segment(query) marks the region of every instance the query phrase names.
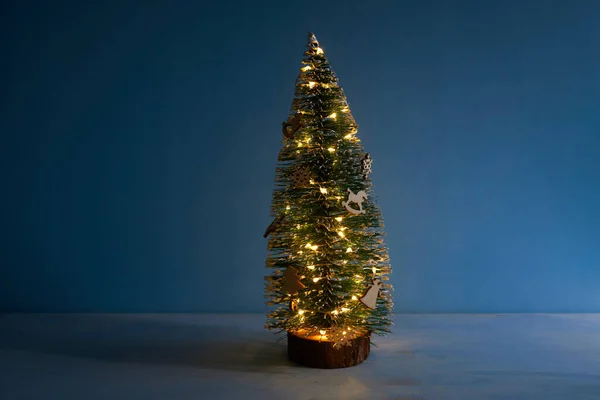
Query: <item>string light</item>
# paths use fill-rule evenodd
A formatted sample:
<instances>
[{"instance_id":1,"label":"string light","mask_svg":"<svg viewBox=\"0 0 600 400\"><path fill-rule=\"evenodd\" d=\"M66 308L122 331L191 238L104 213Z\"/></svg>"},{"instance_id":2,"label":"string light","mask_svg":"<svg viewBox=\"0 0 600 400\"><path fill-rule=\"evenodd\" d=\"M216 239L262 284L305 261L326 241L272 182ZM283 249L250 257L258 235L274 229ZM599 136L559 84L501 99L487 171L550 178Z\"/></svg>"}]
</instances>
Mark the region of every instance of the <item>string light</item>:
<instances>
[{"instance_id":1,"label":"string light","mask_svg":"<svg viewBox=\"0 0 600 400\"><path fill-rule=\"evenodd\" d=\"M321 279L319 277L315 277L314 279L313 277L313 282L316 283Z\"/></svg>"},{"instance_id":2,"label":"string light","mask_svg":"<svg viewBox=\"0 0 600 400\"><path fill-rule=\"evenodd\" d=\"M323 54L324 52L319 46L316 50L316 53L319 54Z\"/></svg>"},{"instance_id":3,"label":"string light","mask_svg":"<svg viewBox=\"0 0 600 400\"><path fill-rule=\"evenodd\" d=\"M320 191L322 194L326 194L328 193L326 188L321 187L320 190Z\"/></svg>"},{"instance_id":4,"label":"string light","mask_svg":"<svg viewBox=\"0 0 600 400\"><path fill-rule=\"evenodd\" d=\"M346 253L351 253L353 251L351 247L348 247L346 251Z\"/></svg>"},{"instance_id":5,"label":"string light","mask_svg":"<svg viewBox=\"0 0 600 400\"><path fill-rule=\"evenodd\" d=\"M359 300L358 299L356 295L353 295L352 298L352 300L357 301L355 300Z\"/></svg>"},{"instance_id":6,"label":"string light","mask_svg":"<svg viewBox=\"0 0 600 400\"><path fill-rule=\"evenodd\" d=\"M341 217L336 217L336 219L335 217L336 221L340 222L344 219Z\"/></svg>"},{"instance_id":7,"label":"string light","mask_svg":"<svg viewBox=\"0 0 600 400\"><path fill-rule=\"evenodd\" d=\"M308 65L302 68L300 69L305 72L311 70L312 68L312 67Z\"/></svg>"},{"instance_id":8,"label":"string light","mask_svg":"<svg viewBox=\"0 0 600 400\"><path fill-rule=\"evenodd\" d=\"M303 310L298 310L298 314L301 315L302 315L306 312Z\"/></svg>"},{"instance_id":9,"label":"string light","mask_svg":"<svg viewBox=\"0 0 600 400\"><path fill-rule=\"evenodd\" d=\"M340 231L337 232L339 236L343 238L345 237L344 232L340 230Z\"/></svg>"},{"instance_id":10,"label":"string light","mask_svg":"<svg viewBox=\"0 0 600 400\"><path fill-rule=\"evenodd\" d=\"M317 83L312 81L311 80L308 84L308 86L312 89Z\"/></svg>"},{"instance_id":11,"label":"string light","mask_svg":"<svg viewBox=\"0 0 600 400\"><path fill-rule=\"evenodd\" d=\"M289 206L290 205L286 206L286 210L290 210L292 208Z\"/></svg>"},{"instance_id":12,"label":"string light","mask_svg":"<svg viewBox=\"0 0 600 400\"><path fill-rule=\"evenodd\" d=\"M350 133L345 136L343 137L346 139L350 139L354 136L352 135L354 134Z\"/></svg>"},{"instance_id":13,"label":"string light","mask_svg":"<svg viewBox=\"0 0 600 400\"><path fill-rule=\"evenodd\" d=\"M333 113L331 114L326 118L336 119L337 115L336 113Z\"/></svg>"},{"instance_id":14,"label":"string light","mask_svg":"<svg viewBox=\"0 0 600 400\"><path fill-rule=\"evenodd\" d=\"M310 265L306 267L309 269L312 270L316 267L314 265Z\"/></svg>"},{"instance_id":15,"label":"string light","mask_svg":"<svg viewBox=\"0 0 600 400\"><path fill-rule=\"evenodd\" d=\"M331 147L327 149L328 151L332 153L335 152L335 148Z\"/></svg>"}]
</instances>

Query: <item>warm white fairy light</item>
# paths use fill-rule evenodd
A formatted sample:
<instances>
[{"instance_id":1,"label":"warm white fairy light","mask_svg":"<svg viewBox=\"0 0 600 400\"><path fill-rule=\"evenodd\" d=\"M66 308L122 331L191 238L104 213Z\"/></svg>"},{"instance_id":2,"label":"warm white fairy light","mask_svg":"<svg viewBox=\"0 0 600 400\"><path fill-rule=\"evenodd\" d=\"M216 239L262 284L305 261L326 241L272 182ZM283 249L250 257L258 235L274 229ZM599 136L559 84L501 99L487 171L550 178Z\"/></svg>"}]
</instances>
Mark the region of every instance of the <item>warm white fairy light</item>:
<instances>
[{"instance_id":1,"label":"warm white fairy light","mask_svg":"<svg viewBox=\"0 0 600 400\"><path fill-rule=\"evenodd\" d=\"M315 277L314 279L313 277L313 282L316 283L321 279L319 277Z\"/></svg>"},{"instance_id":2,"label":"warm white fairy light","mask_svg":"<svg viewBox=\"0 0 600 400\"><path fill-rule=\"evenodd\" d=\"M331 147L330 146L327 150L332 153L335 152L335 148Z\"/></svg>"},{"instance_id":3,"label":"warm white fairy light","mask_svg":"<svg viewBox=\"0 0 600 400\"><path fill-rule=\"evenodd\" d=\"M345 136L343 137L346 139L350 139L354 136L352 135L354 134L350 133Z\"/></svg>"},{"instance_id":4,"label":"warm white fairy light","mask_svg":"<svg viewBox=\"0 0 600 400\"><path fill-rule=\"evenodd\" d=\"M356 295L353 295L352 298L352 300L357 301L355 300L359 300L358 299Z\"/></svg>"},{"instance_id":5,"label":"warm white fairy light","mask_svg":"<svg viewBox=\"0 0 600 400\"><path fill-rule=\"evenodd\" d=\"M321 187L320 190L321 193L323 194L327 194L328 192L326 188Z\"/></svg>"},{"instance_id":6,"label":"warm white fairy light","mask_svg":"<svg viewBox=\"0 0 600 400\"><path fill-rule=\"evenodd\" d=\"M331 114L326 118L336 119L337 115L336 113L333 113Z\"/></svg>"},{"instance_id":7,"label":"warm white fairy light","mask_svg":"<svg viewBox=\"0 0 600 400\"><path fill-rule=\"evenodd\" d=\"M286 210L290 210L292 208L289 206L290 205L286 206Z\"/></svg>"},{"instance_id":8,"label":"warm white fairy light","mask_svg":"<svg viewBox=\"0 0 600 400\"><path fill-rule=\"evenodd\" d=\"M348 247L346 251L346 253L349 253L353 252L352 248L350 247Z\"/></svg>"},{"instance_id":9,"label":"warm white fairy light","mask_svg":"<svg viewBox=\"0 0 600 400\"><path fill-rule=\"evenodd\" d=\"M306 312L303 310L298 310L298 314L301 315L302 315Z\"/></svg>"},{"instance_id":10,"label":"warm white fairy light","mask_svg":"<svg viewBox=\"0 0 600 400\"><path fill-rule=\"evenodd\" d=\"M316 50L316 53L319 54L323 54L324 52L319 46Z\"/></svg>"},{"instance_id":11,"label":"warm white fairy light","mask_svg":"<svg viewBox=\"0 0 600 400\"><path fill-rule=\"evenodd\" d=\"M312 67L308 65L302 68L300 69L305 72L311 70L312 68Z\"/></svg>"},{"instance_id":12,"label":"warm white fairy light","mask_svg":"<svg viewBox=\"0 0 600 400\"><path fill-rule=\"evenodd\" d=\"M312 270L316 267L313 265L308 265L307 268L311 270Z\"/></svg>"},{"instance_id":13,"label":"warm white fairy light","mask_svg":"<svg viewBox=\"0 0 600 400\"><path fill-rule=\"evenodd\" d=\"M315 183L314 180L310 179L309 182L310 184L314 184Z\"/></svg>"},{"instance_id":14,"label":"warm white fairy light","mask_svg":"<svg viewBox=\"0 0 600 400\"><path fill-rule=\"evenodd\" d=\"M341 231L337 231L338 235L343 238L345 237L345 236L344 232L340 230Z\"/></svg>"},{"instance_id":15,"label":"warm white fairy light","mask_svg":"<svg viewBox=\"0 0 600 400\"><path fill-rule=\"evenodd\" d=\"M311 89L312 88L318 83L311 81L308 83L308 85Z\"/></svg>"},{"instance_id":16,"label":"warm white fairy light","mask_svg":"<svg viewBox=\"0 0 600 400\"><path fill-rule=\"evenodd\" d=\"M313 245L310 243L309 243L305 245L305 248L309 248L315 251L318 249L318 245Z\"/></svg>"},{"instance_id":17,"label":"warm white fairy light","mask_svg":"<svg viewBox=\"0 0 600 400\"><path fill-rule=\"evenodd\" d=\"M336 221L340 222L344 219L341 217L336 217L336 219L335 217Z\"/></svg>"}]
</instances>

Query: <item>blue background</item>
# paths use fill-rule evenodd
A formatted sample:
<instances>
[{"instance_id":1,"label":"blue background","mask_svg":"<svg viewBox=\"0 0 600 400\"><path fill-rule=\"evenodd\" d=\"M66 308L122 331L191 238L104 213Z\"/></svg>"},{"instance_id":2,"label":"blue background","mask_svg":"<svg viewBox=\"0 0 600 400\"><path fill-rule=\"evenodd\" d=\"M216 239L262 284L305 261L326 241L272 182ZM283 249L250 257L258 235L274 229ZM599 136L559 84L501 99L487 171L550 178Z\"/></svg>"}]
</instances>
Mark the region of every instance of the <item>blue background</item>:
<instances>
[{"instance_id":1,"label":"blue background","mask_svg":"<svg viewBox=\"0 0 600 400\"><path fill-rule=\"evenodd\" d=\"M151 1L97 2L71 1L38 2L12 0L1 5L2 94L0 160L2 181L0 311L101 312L263 312L263 280L267 241L261 237L268 223L276 160L281 143L280 124L287 116L308 30L316 33L347 95L365 148L374 156L373 178L384 215L393 269L397 312L600 312L600 3L593 1L405 1L243 2Z\"/></svg>"}]
</instances>

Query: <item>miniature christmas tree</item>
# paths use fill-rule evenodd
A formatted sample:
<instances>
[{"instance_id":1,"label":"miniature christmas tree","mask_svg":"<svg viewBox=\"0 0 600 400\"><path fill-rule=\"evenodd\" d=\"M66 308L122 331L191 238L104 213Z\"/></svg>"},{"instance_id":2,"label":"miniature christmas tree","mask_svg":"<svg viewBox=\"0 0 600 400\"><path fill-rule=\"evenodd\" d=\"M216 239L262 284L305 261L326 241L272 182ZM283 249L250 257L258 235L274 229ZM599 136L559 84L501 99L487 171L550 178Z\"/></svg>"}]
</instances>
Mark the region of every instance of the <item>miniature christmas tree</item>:
<instances>
[{"instance_id":1,"label":"miniature christmas tree","mask_svg":"<svg viewBox=\"0 0 600 400\"><path fill-rule=\"evenodd\" d=\"M391 270L388 253L383 240L384 235L381 211L376 203L370 178L372 160L357 137L358 128L352 116L345 96L315 36L309 32L308 42L295 88L295 94L288 120L282 124L283 142L279 155L271 211L274 220L266 231L269 253L266 264L272 271L266 278L266 303L273 308L267 319L267 329L287 332L289 358L296 362L313 367L332 368L352 366L364 361L369 354L371 334L386 334L392 324L392 287L387 282Z\"/></svg>"}]
</instances>

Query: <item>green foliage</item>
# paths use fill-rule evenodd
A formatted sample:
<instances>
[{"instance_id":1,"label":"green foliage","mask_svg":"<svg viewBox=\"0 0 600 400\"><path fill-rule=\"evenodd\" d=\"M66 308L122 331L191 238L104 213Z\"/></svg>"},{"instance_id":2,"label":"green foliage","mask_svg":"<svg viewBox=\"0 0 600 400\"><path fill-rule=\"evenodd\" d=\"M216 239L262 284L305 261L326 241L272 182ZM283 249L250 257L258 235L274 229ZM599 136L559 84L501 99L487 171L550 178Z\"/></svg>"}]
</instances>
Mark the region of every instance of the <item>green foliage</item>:
<instances>
[{"instance_id":1,"label":"green foliage","mask_svg":"<svg viewBox=\"0 0 600 400\"><path fill-rule=\"evenodd\" d=\"M386 282L391 271L387 249L384 243L383 218L374 194L372 181L362 177L361 161L365 154L361 142L356 136L357 126L352 116L344 93L338 84L338 80L312 34L310 34L308 48L303 57L303 66L296 82L295 94L289 118L301 112L300 127L291 138L284 138L277 165L271 212L273 217L286 215L269 237L267 266L272 271L266 278L266 292L267 304L274 307L267 320L267 328L276 330L312 332L327 330L327 336L337 343L343 343L345 338L370 332L377 334L389 332L393 304L391 295L392 287ZM375 310L369 309L358 300L366 291L374 278L384 282ZM305 288L293 295L286 292L283 283L285 270L290 267L296 268ZM364 190L369 197L361 204L365 214L352 214L342 205L348 198L348 189L355 193ZM309 170L310 184L295 185L294 176L300 167Z\"/></svg>"}]
</instances>

